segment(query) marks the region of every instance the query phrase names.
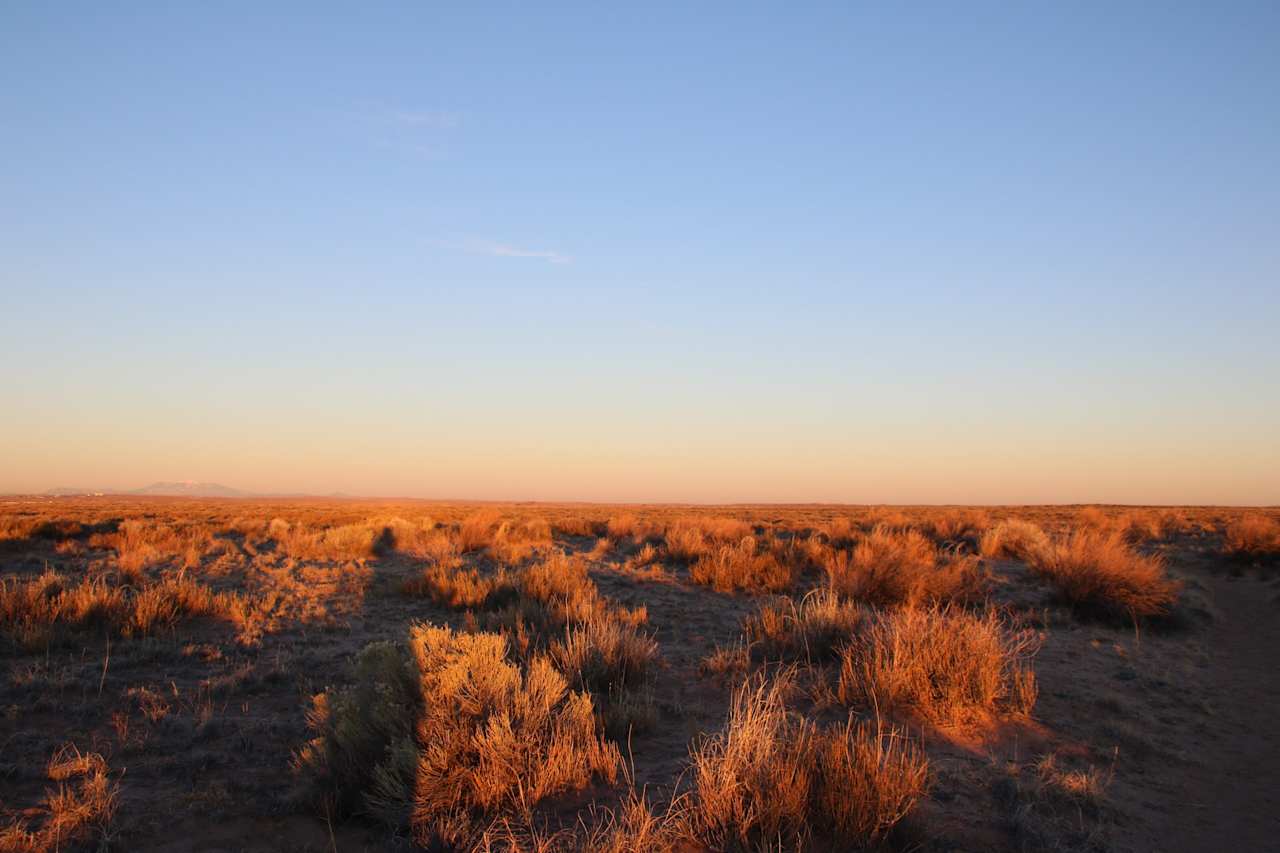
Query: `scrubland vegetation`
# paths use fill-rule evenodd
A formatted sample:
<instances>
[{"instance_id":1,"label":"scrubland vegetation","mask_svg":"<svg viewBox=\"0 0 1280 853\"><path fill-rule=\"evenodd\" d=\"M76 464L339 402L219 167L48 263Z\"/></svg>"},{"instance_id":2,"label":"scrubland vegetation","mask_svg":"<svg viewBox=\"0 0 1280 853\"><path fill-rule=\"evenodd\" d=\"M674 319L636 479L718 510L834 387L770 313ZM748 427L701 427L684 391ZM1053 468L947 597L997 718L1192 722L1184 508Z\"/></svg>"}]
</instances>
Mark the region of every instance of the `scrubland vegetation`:
<instances>
[{"instance_id":1,"label":"scrubland vegetation","mask_svg":"<svg viewBox=\"0 0 1280 853\"><path fill-rule=\"evenodd\" d=\"M1112 788L1139 791L1165 765L1173 728L1141 734L1107 722L1109 706L1179 720L1198 683L1177 669L1212 616L1194 572L1252 572L1269 579L1280 547L1276 512L1083 508L634 507L103 498L10 500L0 513L0 851L162 848L168 820L213 832L232 849L267 824L282 834L267 846L307 849L380 849L662 851L889 849L1097 849L1145 817L1113 818Z\"/></svg>"}]
</instances>

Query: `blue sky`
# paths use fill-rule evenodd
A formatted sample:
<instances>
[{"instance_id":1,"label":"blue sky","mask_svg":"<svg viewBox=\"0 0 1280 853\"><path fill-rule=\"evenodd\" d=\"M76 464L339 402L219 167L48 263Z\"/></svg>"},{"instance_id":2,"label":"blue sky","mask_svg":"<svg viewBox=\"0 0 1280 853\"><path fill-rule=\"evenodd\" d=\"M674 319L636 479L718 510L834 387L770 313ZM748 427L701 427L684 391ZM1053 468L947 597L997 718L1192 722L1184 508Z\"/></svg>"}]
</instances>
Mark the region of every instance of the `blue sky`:
<instances>
[{"instance_id":1,"label":"blue sky","mask_svg":"<svg viewBox=\"0 0 1280 853\"><path fill-rule=\"evenodd\" d=\"M139 485L152 479L210 479L252 489L464 497L706 500L1280 502L1280 335L1280 7L1273 3L824 5L383 5L280 4L8 4L0 12L0 358L0 393L15 406L0 428L0 490Z\"/></svg>"}]
</instances>

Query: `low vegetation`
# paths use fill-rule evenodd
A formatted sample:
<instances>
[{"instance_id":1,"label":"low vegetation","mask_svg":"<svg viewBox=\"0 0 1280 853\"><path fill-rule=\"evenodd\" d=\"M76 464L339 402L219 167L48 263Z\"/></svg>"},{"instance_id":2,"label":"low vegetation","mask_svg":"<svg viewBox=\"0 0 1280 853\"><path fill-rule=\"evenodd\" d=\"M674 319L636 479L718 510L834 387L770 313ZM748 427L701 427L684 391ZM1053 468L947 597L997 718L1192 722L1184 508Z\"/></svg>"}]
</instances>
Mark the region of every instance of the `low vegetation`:
<instances>
[{"instance_id":1,"label":"low vegetation","mask_svg":"<svg viewBox=\"0 0 1280 853\"><path fill-rule=\"evenodd\" d=\"M1229 556L1240 559L1254 560L1280 558L1280 521L1274 517L1257 514L1246 514L1230 523L1226 528L1224 540L1224 550Z\"/></svg>"},{"instance_id":2,"label":"low vegetation","mask_svg":"<svg viewBox=\"0 0 1280 853\"><path fill-rule=\"evenodd\" d=\"M1094 530L1079 530L1056 542L1048 549L1036 555L1031 562L1033 570L1051 583L1062 598L1082 613L1107 618L1136 620L1166 615L1177 599L1181 584L1169 577L1160 558L1141 554L1133 550L1119 533L1107 533Z\"/></svg>"},{"instance_id":3,"label":"low vegetation","mask_svg":"<svg viewBox=\"0 0 1280 853\"><path fill-rule=\"evenodd\" d=\"M836 696L843 704L890 713L901 710L934 723L951 724L967 722L1001 712L1030 714L1037 696L1035 674L1030 662L1038 643L1035 636L1025 631L1012 631L993 610L977 616L954 608L887 611L873 616L841 652Z\"/></svg>"},{"instance_id":4,"label":"low vegetation","mask_svg":"<svg viewBox=\"0 0 1280 853\"><path fill-rule=\"evenodd\" d=\"M99 753L81 753L74 745L66 744L56 752L47 765L47 777L58 786L47 791L43 804L23 818L0 830L0 853L43 853L47 851L71 849L78 846L107 849L112 841L112 821L118 805L119 784L111 779L106 762Z\"/></svg>"},{"instance_id":5,"label":"low vegetation","mask_svg":"<svg viewBox=\"0 0 1280 853\"><path fill-rule=\"evenodd\" d=\"M747 683L735 692L725 729L696 744L691 753L691 789L682 821L684 833L714 850L741 849L827 850L835 844L847 847L867 846L884 838L912 809L927 789L927 761L917 746L894 730L856 722L821 727L786 709L787 679Z\"/></svg>"},{"instance_id":6,"label":"low vegetation","mask_svg":"<svg viewBox=\"0 0 1280 853\"><path fill-rule=\"evenodd\" d=\"M675 507L238 500L174 502L126 498L11 501L0 517L0 850L155 849L171 842L163 826L213 830L225 845L622 853L916 848L922 836L959 849L1100 849L1124 804L1160 798L1146 780L1169 784L1168 747L1197 720L1203 620L1164 619L1161 631L1136 632L1132 623L1198 607L1194 586L1181 604L1180 578L1228 558L1241 585L1268 579L1244 566L1267 566L1280 550L1280 524L1274 511L1121 508ZM239 827L280 828L282 837L251 838ZM1116 718L1144 719L1142 732Z\"/></svg>"},{"instance_id":7,"label":"low vegetation","mask_svg":"<svg viewBox=\"0 0 1280 853\"><path fill-rule=\"evenodd\" d=\"M897 531L881 524L859 540L851 550L835 550L826 559L825 572L827 586L840 596L874 606L914 606L922 604L979 599L986 589L986 578L977 560L968 555L941 555L931 540L915 530Z\"/></svg>"}]
</instances>

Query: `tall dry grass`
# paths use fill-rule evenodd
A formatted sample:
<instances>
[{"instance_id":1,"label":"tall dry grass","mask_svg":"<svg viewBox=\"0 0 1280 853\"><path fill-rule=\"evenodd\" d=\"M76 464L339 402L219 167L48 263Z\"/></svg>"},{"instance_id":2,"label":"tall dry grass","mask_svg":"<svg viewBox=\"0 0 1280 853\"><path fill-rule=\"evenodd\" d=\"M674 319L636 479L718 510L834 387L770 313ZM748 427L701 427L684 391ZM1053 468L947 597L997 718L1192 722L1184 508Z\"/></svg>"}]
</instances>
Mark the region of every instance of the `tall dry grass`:
<instances>
[{"instance_id":1,"label":"tall dry grass","mask_svg":"<svg viewBox=\"0 0 1280 853\"><path fill-rule=\"evenodd\" d=\"M942 555L929 539L915 530L898 531L879 524L849 551L833 551L827 556L825 570L827 587L841 596L878 607L907 606L961 600L975 600L981 597L987 587L987 579L978 561L969 556Z\"/></svg>"},{"instance_id":2,"label":"tall dry grass","mask_svg":"<svg viewBox=\"0 0 1280 853\"><path fill-rule=\"evenodd\" d=\"M77 631L106 631L126 637L147 635L174 626L182 619L206 616L230 616L234 611L240 597L232 593L214 593L208 588L188 578L169 578L142 587L114 585L106 578L87 578L74 582L58 572L47 570L39 576L25 580L0 580L0 629L21 647L29 649L41 648L56 640L70 641L71 635L57 633L60 627Z\"/></svg>"},{"instance_id":3,"label":"tall dry grass","mask_svg":"<svg viewBox=\"0 0 1280 853\"><path fill-rule=\"evenodd\" d=\"M940 725L959 723L1001 711L1029 714L1036 699L1035 676L1030 662L1039 642L1030 632L1012 630L992 610L978 616L956 608L890 610L870 617L851 643L842 650L836 696L843 704L887 712L901 709Z\"/></svg>"},{"instance_id":4,"label":"tall dry grass","mask_svg":"<svg viewBox=\"0 0 1280 853\"><path fill-rule=\"evenodd\" d=\"M787 711L785 701L786 679L749 682L736 690L725 729L691 748L689 797L679 820L683 836L716 850L821 850L859 848L882 840L926 792L927 762L918 747L893 730L854 722L822 728Z\"/></svg>"},{"instance_id":5,"label":"tall dry grass","mask_svg":"<svg viewBox=\"0 0 1280 853\"><path fill-rule=\"evenodd\" d=\"M1225 530L1224 541L1224 552L1233 558L1252 559L1266 558L1280 556L1280 522L1275 517L1252 513L1247 513L1229 523Z\"/></svg>"},{"instance_id":6,"label":"tall dry grass","mask_svg":"<svg viewBox=\"0 0 1280 853\"><path fill-rule=\"evenodd\" d=\"M781 556L778 551L762 547L755 536L745 536L734 544L723 544L706 551L690 566L690 578L696 583L707 585L720 592L752 591L783 592L793 588L798 576L798 567Z\"/></svg>"},{"instance_id":7,"label":"tall dry grass","mask_svg":"<svg viewBox=\"0 0 1280 853\"><path fill-rule=\"evenodd\" d=\"M1002 521L987 530L980 539L979 550L983 557L1013 559L1029 562L1051 549L1051 542L1044 530L1034 523L1026 520L1013 518Z\"/></svg>"},{"instance_id":8,"label":"tall dry grass","mask_svg":"<svg viewBox=\"0 0 1280 853\"><path fill-rule=\"evenodd\" d=\"M1159 557L1143 555L1133 550L1119 533L1088 529L1076 531L1033 558L1031 564L1033 570L1052 584L1064 600L1083 613L1112 618L1138 619L1166 615L1176 600L1182 584L1167 575L1163 562Z\"/></svg>"},{"instance_id":9,"label":"tall dry grass","mask_svg":"<svg viewBox=\"0 0 1280 853\"><path fill-rule=\"evenodd\" d=\"M867 611L861 606L843 599L828 588L811 590L798 603L790 597L766 604L745 620L744 631L755 653L767 660L804 660L812 663L833 658L839 649L850 642L867 617Z\"/></svg>"}]
</instances>

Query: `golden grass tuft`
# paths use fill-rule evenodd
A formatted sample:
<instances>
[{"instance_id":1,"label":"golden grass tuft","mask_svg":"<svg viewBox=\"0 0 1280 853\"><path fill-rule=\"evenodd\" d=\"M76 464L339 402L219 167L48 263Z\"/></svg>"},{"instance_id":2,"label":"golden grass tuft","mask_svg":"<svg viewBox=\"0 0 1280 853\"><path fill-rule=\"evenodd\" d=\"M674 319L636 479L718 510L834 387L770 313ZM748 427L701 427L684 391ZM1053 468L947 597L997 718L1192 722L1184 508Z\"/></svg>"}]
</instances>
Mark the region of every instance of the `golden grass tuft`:
<instances>
[{"instance_id":1,"label":"golden grass tuft","mask_svg":"<svg viewBox=\"0 0 1280 853\"><path fill-rule=\"evenodd\" d=\"M838 649L850 642L867 615L863 608L838 596L829 589L819 588L808 593L798 602L789 598L766 604L745 620L744 629L753 651L767 660L788 660L801 659L814 662L834 657Z\"/></svg>"},{"instance_id":2,"label":"golden grass tuft","mask_svg":"<svg viewBox=\"0 0 1280 853\"><path fill-rule=\"evenodd\" d=\"M707 585L720 592L751 591L783 592L792 588L797 580L796 566L781 559L772 550L761 550L755 536L745 536L735 544L725 544L704 553L690 568L690 577L696 583Z\"/></svg>"},{"instance_id":3,"label":"golden grass tuft","mask_svg":"<svg viewBox=\"0 0 1280 853\"><path fill-rule=\"evenodd\" d=\"M1227 526L1224 539L1224 550L1229 556L1245 559L1255 559L1280 556L1280 522L1275 517L1252 513L1248 513L1234 520Z\"/></svg>"},{"instance_id":4,"label":"golden grass tuft","mask_svg":"<svg viewBox=\"0 0 1280 853\"><path fill-rule=\"evenodd\" d=\"M1177 598L1182 584L1166 575L1163 561L1158 557L1139 554L1129 547L1120 533L1088 529L1076 531L1033 559L1031 565L1033 570L1052 584L1065 601L1082 612L1110 618L1127 618L1133 620L1167 614Z\"/></svg>"},{"instance_id":5,"label":"golden grass tuft","mask_svg":"<svg viewBox=\"0 0 1280 853\"><path fill-rule=\"evenodd\" d=\"M553 642L549 650L550 657L561 672L566 674L579 689L607 692L634 685L643 680L658 656L658 646L652 637L640 632L638 625L616 618L610 613L597 613L583 622L567 627L564 639Z\"/></svg>"},{"instance_id":6,"label":"golden grass tuft","mask_svg":"<svg viewBox=\"0 0 1280 853\"><path fill-rule=\"evenodd\" d=\"M509 661L506 641L498 634L458 634L446 627L415 625L410 630L410 647L418 670L422 712L415 727L419 751L414 781L411 820L414 837L420 844L468 845L501 817L521 813L548 796L585 787L595 776L614 782L621 762L619 752L598 735L592 702L588 694L571 692L565 680L545 658L535 657L524 669Z\"/></svg>"},{"instance_id":7,"label":"golden grass tuft","mask_svg":"<svg viewBox=\"0 0 1280 853\"><path fill-rule=\"evenodd\" d=\"M1021 519L1008 519L998 523L986 531L980 539L979 550L983 557L992 558L1014 559L1028 562L1050 550L1051 543L1046 533L1035 523Z\"/></svg>"},{"instance_id":8,"label":"golden grass tuft","mask_svg":"<svg viewBox=\"0 0 1280 853\"><path fill-rule=\"evenodd\" d=\"M774 681L754 680L736 690L725 729L695 744L691 751L691 790L679 821L683 836L714 849L799 849L822 850L866 846L882 840L926 792L928 763L919 748L895 731L851 721L824 729L787 711L784 699L789 686L785 677Z\"/></svg>"},{"instance_id":9,"label":"golden grass tuft","mask_svg":"<svg viewBox=\"0 0 1280 853\"><path fill-rule=\"evenodd\" d=\"M1029 663L1039 643L1032 633L1011 631L992 610L977 616L955 608L902 609L875 615L842 652L836 695L844 705L888 711L902 709L937 724L956 724L999 711L1029 714L1036 699L1034 673Z\"/></svg>"},{"instance_id":10,"label":"golden grass tuft","mask_svg":"<svg viewBox=\"0 0 1280 853\"><path fill-rule=\"evenodd\" d=\"M426 597L448 608L458 610L491 609L503 606L514 598L516 593L514 582L510 574L504 570L484 576L474 568L463 568L457 560L429 565L420 576L407 579L400 587L405 594Z\"/></svg>"},{"instance_id":11,"label":"golden grass tuft","mask_svg":"<svg viewBox=\"0 0 1280 853\"><path fill-rule=\"evenodd\" d=\"M915 606L928 603L979 599L986 589L987 581L979 563L970 556L942 557L929 539L915 530L897 531L879 524L849 551L832 551L827 555L825 569L827 586L840 596L875 606Z\"/></svg>"},{"instance_id":12,"label":"golden grass tuft","mask_svg":"<svg viewBox=\"0 0 1280 853\"><path fill-rule=\"evenodd\" d=\"M47 570L40 575L25 581L13 580L0 582L0 628L21 647L31 649L43 648L55 639L54 627L63 626L76 630L106 630L126 637L144 635L173 626L183 618L230 615L239 597L231 593L215 594L207 587L187 578L170 578L142 587L112 585L106 578L89 578L73 584L61 574Z\"/></svg>"},{"instance_id":13,"label":"golden grass tuft","mask_svg":"<svg viewBox=\"0 0 1280 853\"><path fill-rule=\"evenodd\" d=\"M58 783L58 788L47 790L44 807L28 812L28 816L0 829L0 853L41 853L45 851L73 849L92 844L101 849L107 849L111 842L111 823L118 805L118 784L110 780L106 762L99 753L81 753L74 745L68 744L60 748L50 760L47 771L50 780Z\"/></svg>"}]
</instances>

